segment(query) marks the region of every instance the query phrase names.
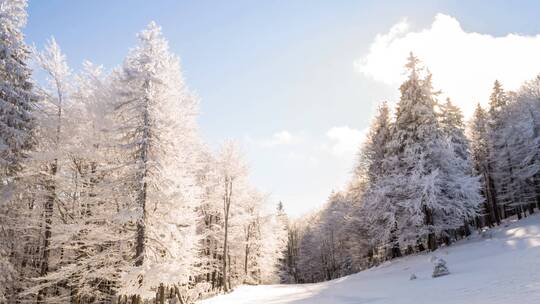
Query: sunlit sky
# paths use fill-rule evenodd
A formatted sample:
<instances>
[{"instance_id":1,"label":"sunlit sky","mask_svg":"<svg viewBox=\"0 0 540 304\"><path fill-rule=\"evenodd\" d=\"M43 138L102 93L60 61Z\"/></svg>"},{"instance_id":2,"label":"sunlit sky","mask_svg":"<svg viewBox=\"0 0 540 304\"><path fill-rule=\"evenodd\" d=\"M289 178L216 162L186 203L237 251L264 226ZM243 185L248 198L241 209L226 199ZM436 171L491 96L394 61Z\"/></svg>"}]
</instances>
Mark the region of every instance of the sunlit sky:
<instances>
[{"instance_id":1,"label":"sunlit sky","mask_svg":"<svg viewBox=\"0 0 540 304\"><path fill-rule=\"evenodd\" d=\"M153 20L160 24L173 52L181 57L185 77L189 86L201 99L199 123L204 140L213 148L229 137L239 140L250 168L254 184L270 194L269 205L283 200L287 213L297 217L322 205L333 189L341 189L348 180L357 149L378 103L383 100L395 101L398 97L397 89L403 76L402 68L407 52L414 51L433 73L435 86L449 96L469 114L477 102L486 103L493 80L500 79L505 87L515 90L519 83L540 73L540 1L520 1L518 6L509 1L374 1L159 1L90 1L30 0L26 40L40 48L53 35L66 53L72 69L77 70L85 59L111 69L119 64L136 41L136 33Z\"/></svg>"}]
</instances>

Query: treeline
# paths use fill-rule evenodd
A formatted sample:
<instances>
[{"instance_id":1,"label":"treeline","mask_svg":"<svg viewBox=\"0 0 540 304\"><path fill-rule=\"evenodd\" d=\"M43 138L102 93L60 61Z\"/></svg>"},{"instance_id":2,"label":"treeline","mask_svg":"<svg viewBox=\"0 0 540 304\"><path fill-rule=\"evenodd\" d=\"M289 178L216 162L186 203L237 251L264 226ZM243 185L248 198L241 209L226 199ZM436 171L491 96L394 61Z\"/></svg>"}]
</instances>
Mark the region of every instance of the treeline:
<instances>
[{"instance_id":1,"label":"treeline","mask_svg":"<svg viewBox=\"0 0 540 304\"><path fill-rule=\"evenodd\" d=\"M470 234L472 229L499 225L502 219L515 216L519 219L533 213L540 205L540 76L523 84L517 92L505 91L500 83L496 81L486 110L479 105L467 126L460 110L449 100L440 103L431 83L432 76L421 67L418 59L411 54L406 65L408 78L400 87L401 97L393 109L386 103L381 104L365 141L361 147L351 180L344 191L333 193L322 209L297 221L289 226L289 239L284 272L282 278L283 282L316 282L332 279L368 268L387 260L407 254L436 249L443 244L447 245Z\"/></svg>"},{"instance_id":2,"label":"treeline","mask_svg":"<svg viewBox=\"0 0 540 304\"><path fill-rule=\"evenodd\" d=\"M43 51L31 50L24 44L21 30L26 21L26 0L1 0L0 8L0 303L140 303L147 298L162 303L171 298L185 304L201 297L229 290L237 285L278 281L279 263L286 241L286 218L281 207L273 213L264 210L266 196L249 183L246 166L236 144L227 141L215 154L206 147L199 136L196 123L198 99L187 87L183 78L178 57L171 53L159 27L152 23L138 35L138 45L130 51L121 66L106 74L100 66L85 62L83 71L75 73L69 68L58 44L52 39ZM32 58L48 80L42 87L33 81L28 63Z\"/></svg>"}]
</instances>

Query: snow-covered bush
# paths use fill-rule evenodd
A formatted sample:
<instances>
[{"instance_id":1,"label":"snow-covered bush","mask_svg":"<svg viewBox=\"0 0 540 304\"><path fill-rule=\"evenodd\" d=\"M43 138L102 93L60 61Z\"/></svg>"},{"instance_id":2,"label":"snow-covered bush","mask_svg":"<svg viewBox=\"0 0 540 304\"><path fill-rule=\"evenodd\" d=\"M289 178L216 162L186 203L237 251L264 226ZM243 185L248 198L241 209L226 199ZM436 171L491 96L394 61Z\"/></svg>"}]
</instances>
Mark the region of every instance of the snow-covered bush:
<instances>
[{"instance_id":1,"label":"snow-covered bush","mask_svg":"<svg viewBox=\"0 0 540 304\"><path fill-rule=\"evenodd\" d=\"M450 273L446 265L446 261L444 259L436 257L434 257L433 259L432 257L432 262L434 265L434 269L432 275L433 279L434 278L450 274Z\"/></svg>"}]
</instances>

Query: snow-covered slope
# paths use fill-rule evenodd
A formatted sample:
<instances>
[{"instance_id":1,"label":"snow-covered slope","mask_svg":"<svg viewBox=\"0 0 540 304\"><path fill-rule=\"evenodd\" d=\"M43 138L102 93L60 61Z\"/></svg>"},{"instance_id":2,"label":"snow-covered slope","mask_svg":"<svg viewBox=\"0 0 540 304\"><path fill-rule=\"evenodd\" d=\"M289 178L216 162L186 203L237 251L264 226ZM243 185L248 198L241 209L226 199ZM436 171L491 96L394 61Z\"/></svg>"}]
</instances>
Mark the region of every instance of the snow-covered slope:
<instances>
[{"instance_id":1,"label":"snow-covered slope","mask_svg":"<svg viewBox=\"0 0 540 304\"><path fill-rule=\"evenodd\" d=\"M526 219L504 225L489 232L482 237L478 235L447 248L443 248L433 253L422 254L398 259L350 276L318 284L251 286L241 286L230 294L220 296L203 301L204 304L308 303L351 304L372 303L391 304L412 303L416 304L427 303L448 304L469 303L479 304L540 303L540 216L536 215ZM431 278L433 267L430 259L434 254L446 260L451 274L437 278ZM409 280L412 273L416 274L417 280Z\"/></svg>"}]
</instances>

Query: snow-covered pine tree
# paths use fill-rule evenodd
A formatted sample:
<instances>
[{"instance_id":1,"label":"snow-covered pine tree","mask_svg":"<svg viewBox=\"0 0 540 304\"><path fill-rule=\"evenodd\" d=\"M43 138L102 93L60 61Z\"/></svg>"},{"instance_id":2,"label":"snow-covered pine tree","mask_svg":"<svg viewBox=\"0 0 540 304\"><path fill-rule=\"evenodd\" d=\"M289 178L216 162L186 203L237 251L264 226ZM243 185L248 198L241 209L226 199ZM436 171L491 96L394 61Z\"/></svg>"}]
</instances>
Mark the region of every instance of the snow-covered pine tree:
<instances>
[{"instance_id":1,"label":"snow-covered pine tree","mask_svg":"<svg viewBox=\"0 0 540 304\"><path fill-rule=\"evenodd\" d=\"M426 237L429 250L437 249L437 240L445 230L460 228L464 221L475 215L475 206L479 203L478 184L475 178L461 170L463 160L458 157L452 144L444 136L435 111L437 93L433 91L430 74L424 77L420 76L419 60L411 54L408 59L407 67L409 72L409 77L401 86L401 97L397 107L394 129L389 146L390 152L387 163L391 178L395 181L390 198L398 205L397 226L400 241L409 246L417 245Z\"/></svg>"},{"instance_id":2,"label":"snow-covered pine tree","mask_svg":"<svg viewBox=\"0 0 540 304\"><path fill-rule=\"evenodd\" d=\"M500 224L500 215L496 200L496 194L491 173L491 167L489 163L489 148L488 125L488 115L479 103L473 115L473 117L469 124L469 130L471 141L471 153L473 161L474 174L480 178L482 193L484 197L484 214L483 225L491 226L494 224Z\"/></svg>"},{"instance_id":3,"label":"snow-covered pine tree","mask_svg":"<svg viewBox=\"0 0 540 304\"><path fill-rule=\"evenodd\" d=\"M321 250L321 244L317 229L318 219L318 214L311 214L300 219L298 222L302 224L298 247L299 255L297 266L298 266L298 279L299 283L309 283L323 281L325 277L323 261L323 256Z\"/></svg>"},{"instance_id":4,"label":"snow-covered pine tree","mask_svg":"<svg viewBox=\"0 0 540 304\"><path fill-rule=\"evenodd\" d=\"M465 134L465 125L463 119L463 115L460 109L452 103L448 97L445 104L440 105L440 126L444 135L447 139L449 144L452 148L455 158L456 156L454 163L451 168L464 177L471 176L473 175L473 168L471 160L470 143ZM464 203L470 202L473 204L465 207L465 209L475 210L478 204L477 198L471 201L465 201ZM470 234L468 221L472 218L470 216L464 220L464 234ZM469 195L474 193L476 191L471 191Z\"/></svg>"},{"instance_id":5,"label":"snow-covered pine tree","mask_svg":"<svg viewBox=\"0 0 540 304\"><path fill-rule=\"evenodd\" d=\"M22 29L26 23L26 15L27 0L1 0L0 5L0 132L0 176L4 182L6 178L11 177L20 169L20 164L27 151L32 145L32 133L34 122L33 111L37 100L32 91L33 87L31 79L31 72L26 63L29 56L29 52L24 40Z\"/></svg>"},{"instance_id":6,"label":"snow-covered pine tree","mask_svg":"<svg viewBox=\"0 0 540 304\"><path fill-rule=\"evenodd\" d=\"M423 79L420 74L419 60L410 53L406 67L409 73L408 79L400 86L401 96L396 109L395 122L391 140L388 145L388 152L385 165L388 169L387 177L384 182L388 185L382 199L387 201L394 206L395 229L400 241L408 246L423 242L423 238L427 236L429 249L437 249L436 236L433 213L434 213L435 191L433 182L438 173L435 160L438 153L442 148L441 134L434 109L436 102L429 79Z\"/></svg>"},{"instance_id":7,"label":"snow-covered pine tree","mask_svg":"<svg viewBox=\"0 0 540 304\"><path fill-rule=\"evenodd\" d=\"M460 109L451 102L450 98L447 98L446 102L440 105L441 112L440 115L440 125L443 133L450 141L457 157L463 160L464 170L471 170L472 168L470 162L470 146L469 141L465 134L465 125L463 119L463 115Z\"/></svg>"},{"instance_id":8,"label":"snow-covered pine tree","mask_svg":"<svg viewBox=\"0 0 540 304\"><path fill-rule=\"evenodd\" d=\"M490 96L488 116L489 161L490 171L493 177L493 184L497 197L496 202L503 219L513 212L518 213L521 217L521 210L520 206L515 206L514 203L517 199L509 185L514 183L515 175L513 171L513 166L508 138L504 135L505 124L508 114L508 106L510 98L507 92L503 89L502 85L499 81L495 81L492 92Z\"/></svg>"},{"instance_id":9,"label":"snow-covered pine tree","mask_svg":"<svg viewBox=\"0 0 540 304\"><path fill-rule=\"evenodd\" d=\"M294 269L295 259L292 254L291 245L291 235L292 223L289 219L285 211L283 202L279 201L277 208L276 218L279 225L278 229L284 233L283 240L285 243L283 247L282 257L279 260L279 279L280 283L294 283L295 281Z\"/></svg>"},{"instance_id":10,"label":"snow-covered pine tree","mask_svg":"<svg viewBox=\"0 0 540 304\"><path fill-rule=\"evenodd\" d=\"M13 297L19 287L17 281L20 277L18 273L21 267L22 254L18 249L22 246L15 244L16 235L22 235L15 228L21 226L22 219L28 208L14 196L13 182L21 168L22 164L27 156L28 150L32 148L34 141L33 133L35 122L33 113L37 99L33 92L33 85L31 79L31 72L27 65L29 54L28 48L25 44L22 29L26 23L26 14L27 0L0 0L0 7L0 195L2 199L0 203L0 249L0 271L3 275L0 281L0 302Z\"/></svg>"},{"instance_id":11,"label":"snow-covered pine tree","mask_svg":"<svg viewBox=\"0 0 540 304\"><path fill-rule=\"evenodd\" d=\"M187 88L182 77L179 59L170 53L167 42L161 33L160 28L153 22L138 35L139 45L129 53L113 85L117 88L116 116L120 143L119 147L126 156L120 178L124 181L125 196L133 200L130 206L135 214L135 232L132 265L123 271L121 294L139 295L143 298L153 297L153 290L161 285L176 286L187 284L198 258L198 238L196 232L196 216L194 203L197 202L192 169L190 165L199 147L196 135L196 117L197 101Z\"/></svg>"},{"instance_id":12,"label":"snow-covered pine tree","mask_svg":"<svg viewBox=\"0 0 540 304\"><path fill-rule=\"evenodd\" d=\"M368 254L371 259L376 246L390 243L390 256L395 257L401 255L395 232L396 223L393 212L395 212L393 203L382 194L391 182L386 170L385 165L392 128L389 105L385 102L380 105L377 114L372 122L367 136L360 149L358 160L353 176L356 184L363 183L363 187L350 188L349 193L353 193L353 201L359 201L358 206L352 210L352 215L349 221L349 225L355 226L355 229L349 229L357 232L357 241L363 240L368 247Z\"/></svg>"},{"instance_id":13,"label":"snow-covered pine tree","mask_svg":"<svg viewBox=\"0 0 540 304\"><path fill-rule=\"evenodd\" d=\"M358 233L351 231L354 226L347 225L348 215L354 207L346 193L338 192L333 192L324 206L316 212L297 221L295 227L298 245L292 248L297 258L295 273L297 282L317 282L332 279L355 272L362 268L361 261L366 251L362 248L364 244L362 239L357 239Z\"/></svg>"},{"instance_id":14,"label":"snow-covered pine tree","mask_svg":"<svg viewBox=\"0 0 540 304\"><path fill-rule=\"evenodd\" d=\"M348 225L352 211L359 208L358 204L353 203L352 198L347 192L340 191L331 196L324 210L321 214L320 223L321 231L323 239L328 245L330 258L327 260L332 261L331 276L335 278L350 274L362 268L363 260L367 252L368 246L364 232L363 227L359 227L361 231L357 231L352 227Z\"/></svg>"},{"instance_id":15,"label":"snow-covered pine tree","mask_svg":"<svg viewBox=\"0 0 540 304\"><path fill-rule=\"evenodd\" d=\"M298 273L299 243L299 228L295 221L291 220L287 220L287 237L286 252L283 259L283 263L281 277L281 283L298 283L299 281Z\"/></svg>"},{"instance_id":16,"label":"snow-covered pine tree","mask_svg":"<svg viewBox=\"0 0 540 304\"><path fill-rule=\"evenodd\" d=\"M374 184L378 179L384 175L383 166L383 162L385 158L386 147L391 135L391 127L390 110L387 102L383 102L379 107L376 115L372 122L368 133L359 153L358 163L355 169L356 175L363 175L363 171L367 177L367 184Z\"/></svg>"},{"instance_id":17,"label":"snow-covered pine tree","mask_svg":"<svg viewBox=\"0 0 540 304\"><path fill-rule=\"evenodd\" d=\"M504 140L504 145L501 145L501 150L498 155L504 159L497 159L501 171L501 177L507 177L503 180L506 191L502 196L509 202L508 206L514 208L519 218L523 215L526 216L525 210L533 214L535 205L538 203L538 179L539 153L538 123L540 114L538 109L539 101L539 97L529 93L535 92L534 87L539 85L538 80L527 82L525 85L518 93L509 93L509 100L502 117L503 121L500 131L499 138ZM506 164L506 167L500 166L502 164Z\"/></svg>"},{"instance_id":18,"label":"snow-covered pine tree","mask_svg":"<svg viewBox=\"0 0 540 304\"><path fill-rule=\"evenodd\" d=\"M525 82L518 92L518 97L515 105L518 109L511 112L516 113L514 120L516 126L513 130L521 135L522 139L516 151L521 160L516 172L517 176L525 182L528 186L525 194L525 198L536 203L536 207L540 209L540 74L535 79ZM514 134L510 136L515 136L519 134Z\"/></svg>"}]
</instances>

